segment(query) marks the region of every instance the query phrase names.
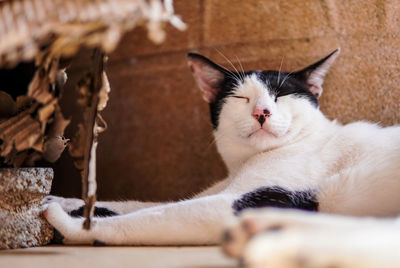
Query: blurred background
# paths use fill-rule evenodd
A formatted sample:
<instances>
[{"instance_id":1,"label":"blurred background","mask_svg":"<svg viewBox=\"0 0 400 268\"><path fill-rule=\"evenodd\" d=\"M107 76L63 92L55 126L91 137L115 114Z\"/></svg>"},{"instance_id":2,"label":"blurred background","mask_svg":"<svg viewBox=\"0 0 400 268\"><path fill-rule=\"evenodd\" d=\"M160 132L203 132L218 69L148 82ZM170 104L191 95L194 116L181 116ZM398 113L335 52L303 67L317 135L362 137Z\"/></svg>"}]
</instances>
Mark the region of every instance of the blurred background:
<instances>
[{"instance_id":1,"label":"blurred background","mask_svg":"<svg viewBox=\"0 0 400 268\"><path fill-rule=\"evenodd\" d=\"M400 37L400 7L395 0L334 1L330 0L175 0L175 11L189 26L183 33L170 26L166 26L167 40L159 46L148 41L146 29L139 28L127 34L115 52L109 56L107 70L112 88L109 103L103 114L108 124L108 130L100 135L97 171L98 199L107 200L113 199L160 200L176 200L188 197L226 176L226 169L215 148L207 104L203 101L186 64L186 52L196 51L231 69L229 64L218 51L222 53L238 67L238 58L245 69L279 69L282 62L282 70L291 71L301 68L325 56L336 48L341 46L342 52L325 79L324 92L320 100L322 111L330 118L345 123L357 120L367 120L387 125L400 122ZM81 186L79 173L74 169L69 153L65 152L55 165L55 176L52 193L69 197L80 197ZM89 62L87 51L81 51L69 67L70 78L61 103L65 117L72 117L72 124L67 128L65 136L69 138L74 132L75 117L79 116L75 104L76 92L74 86Z\"/></svg>"}]
</instances>

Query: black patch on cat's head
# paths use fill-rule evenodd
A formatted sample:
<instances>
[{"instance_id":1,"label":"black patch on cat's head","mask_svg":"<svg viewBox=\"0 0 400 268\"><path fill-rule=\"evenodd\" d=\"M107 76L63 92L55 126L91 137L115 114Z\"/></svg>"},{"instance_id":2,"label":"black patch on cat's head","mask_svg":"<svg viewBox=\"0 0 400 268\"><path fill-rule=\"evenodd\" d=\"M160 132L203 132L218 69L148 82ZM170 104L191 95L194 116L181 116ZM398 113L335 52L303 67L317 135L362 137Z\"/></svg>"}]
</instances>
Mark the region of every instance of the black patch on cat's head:
<instances>
[{"instance_id":1,"label":"black patch on cat's head","mask_svg":"<svg viewBox=\"0 0 400 268\"><path fill-rule=\"evenodd\" d=\"M235 215L237 215L245 209L254 208L274 207L281 208L289 208L305 210L312 211L318 211L318 203L315 199L315 195L313 191L289 191L283 188L278 186L273 187L262 187L254 190L241 196L238 200L235 200L232 206Z\"/></svg>"},{"instance_id":2,"label":"black patch on cat's head","mask_svg":"<svg viewBox=\"0 0 400 268\"><path fill-rule=\"evenodd\" d=\"M105 217L116 216L119 215L115 212L106 208L102 207L95 207L94 210L94 217ZM69 214L73 217L83 217L84 210L84 206L83 206L79 208L79 209L71 211Z\"/></svg>"},{"instance_id":3,"label":"black patch on cat's head","mask_svg":"<svg viewBox=\"0 0 400 268\"><path fill-rule=\"evenodd\" d=\"M288 95L294 95L299 97L303 97L307 99L314 105L318 108L318 99L314 94L309 91L309 86L305 80L301 79L297 73L293 73L273 71L261 71L257 73L258 79L266 85L273 96L277 98L282 97Z\"/></svg>"},{"instance_id":4,"label":"black patch on cat's head","mask_svg":"<svg viewBox=\"0 0 400 268\"><path fill-rule=\"evenodd\" d=\"M338 55L341 50L337 49L324 58L297 72L292 73L269 70L265 71L248 71L240 74L229 70L215 63L209 59L197 53L188 53L188 63L190 68L197 83L203 94L203 98L209 103L210 109L211 121L215 130L218 126L219 116L223 105L227 97L233 94L239 82L243 82L243 78L255 74L262 83L264 83L274 96L279 97L289 95L293 95L306 98L314 105L318 107L318 98L322 92L322 86L323 80L327 71Z\"/></svg>"},{"instance_id":5,"label":"black patch on cat's head","mask_svg":"<svg viewBox=\"0 0 400 268\"><path fill-rule=\"evenodd\" d=\"M213 126L215 130L218 126L219 117L222 107L224 104L227 97L233 95L236 86L238 85L238 80L234 79L229 76L230 77L225 77L223 81L221 81L220 87L221 89L216 96L215 101L209 103L211 122ZM239 76L236 72L232 75L237 75L239 78ZM243 80L239 80L241 82L243 82Z\"/></svg>"},{"instance_id":6,"label":"black patch on cat's head","mask_svg":"<svg viewBox=\"0 0 400 268\"><path fill-rule=\"evenodd\" d=\"M188 64L195 80L202 93L204 100L209 103L211 119L212 124L215 130L217 128L219 116L222 106L226 97L232 94L239 81L243 83L242 76L235 72L229 70L215 63L202 55L195 53L188 53L187 56Z\"/></svg>"}]
</instances>

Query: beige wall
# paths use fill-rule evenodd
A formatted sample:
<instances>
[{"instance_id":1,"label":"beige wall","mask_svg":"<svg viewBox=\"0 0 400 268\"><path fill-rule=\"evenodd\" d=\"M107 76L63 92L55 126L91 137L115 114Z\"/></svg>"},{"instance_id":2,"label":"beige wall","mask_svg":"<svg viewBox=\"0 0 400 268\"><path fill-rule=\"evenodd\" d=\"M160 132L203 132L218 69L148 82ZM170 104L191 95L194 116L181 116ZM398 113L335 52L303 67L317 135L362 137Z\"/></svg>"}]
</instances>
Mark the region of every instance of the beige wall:
<instances>
[{"instance_id":1,"label":"beige wall","mask_svg":"<svg viewBox=\"0 0 400 268\"><path fill-rule=\"evenodd\" d=\"M313 62L340 46L342 53L325 80L325 90L321 100L321 108L329 118L337 118L343 123L363 119L381 123L385 125L399 122L400 78L400 38L400 4L394 0L367 0L361 1L307 0L260 1L252 0L175 0L176 11L189 26L187 32L179 32L171 27L167 27L168 35L167 41L158 47L147 41L145 29L138 29L126 36L115 53L111 55L108 68L112 89L111 100L104 114L110 128L103 134L98 152L98 178L100 198L130 198L152 200L179 199L223 177L226 172L213 144L207 104L203 102L186 65L185 58L187 51L199 51L226 66L230 66L218 52L219 50L236 64L238 57L245 69L278 69L283 58L283 70L291 71ZM70 166L67 159L57 166L54 193L71 195L79 193L79 178L70 174Z\"/></svg>"}]
</instances>

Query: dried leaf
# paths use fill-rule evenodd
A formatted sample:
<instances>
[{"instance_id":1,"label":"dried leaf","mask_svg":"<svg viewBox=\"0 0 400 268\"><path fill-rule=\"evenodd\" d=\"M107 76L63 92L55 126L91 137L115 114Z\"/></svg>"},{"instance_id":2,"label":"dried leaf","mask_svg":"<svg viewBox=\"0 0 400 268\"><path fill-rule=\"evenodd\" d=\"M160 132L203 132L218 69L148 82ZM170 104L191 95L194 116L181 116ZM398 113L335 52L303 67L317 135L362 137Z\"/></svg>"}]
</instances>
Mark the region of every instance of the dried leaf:
<instances>
[{"instance_id":1,"label":"dried leaf","mask_svg":"<svg viewBox=\"0 0 400 268\"><path fill-rule=\"evenodd\" d=\"M78 124L78 129L75 135L72 139L72 141L69 145L69 150L68 148L69 153L74 159L74 164L76 168L80 171L82 171L84 167L83 161L84 155L84 151L86 140L85 129L83 125L84 124Z\"/></svg>"},{"instance_id":2,"label":"dried leaf","mask_svg":"<svg viewBox=\"0 0 400 268\"><path fill-rule=\"evenodd\" d=\"M42 154L38 152L32 152L28 154L27 155L22 165L26 167L26 166L30 167L34 167L35 166L35 162L41 160L42 158Z\"/></svg>"},{"instance_id":3,"label":"dried leaf","mask_svg":"<svg viewBox=\"0 0 400 268\"><path fill-rule=\"evenodd\" d=\"M11 96L7 93L3 91L0 91L0 118L7 118L13 115L17 112L17 105Z\"/></svg>"},{"instance_id":4,"label":"dried leaf","mask_svg":"<svg viewBox=\"0 0 400 268\"><path fill-rule=\"evenodd\" d=\"M101 114L97 114L95 125L94 132L96 133L96 137L101 133L105 131L106 130L108 126L106 121L103 118Z\"/></svg>"},{"instance_id":5,"label":"dried leaf","mask_svg":"<svg viewBox=\"0 0 400 268\"><path fill-rule=\"evenodd\" d=\"M109 99L109 94L111 89L110 86L108 79L108 78L105 72L103 72L102 77L102 86L99 92L99 99L98 103L97 108L98 111L102 111L106 106Z\"/></svg>"},{"instance_id":6,"label":"dried leaf","mask_svg":"<svg viewBox=\"0 0 400 268\"><path fill-rule=\"evenodd\" d=\"M16 152L18 151L14 149L9 155L6 159L6 163L7 162L17 168L22 166L25 161L28 157L28 151Z\"/></svg>"},{"instance_id":7,"label":"dried leaf","mask_svg":"<svg viewBox=\"0 0 400 268\"><path fill-rule=\"evenodd\" d=\"M0 146L0 155L5 158L12 150L14 148L18 151L22 151L27 149L34 148L37 150L41 151L42 147L42 137L40 129L40 125L38 121L34 120L28 113L22 113L5 121L0 124L0 138L3 142Z\"/></svg>"},{"instance_id":8,"label":"dried leaf","mask_svg":"<svg viewBox=\"0 0 400 268\"><path fill-rule=\"evenodd\" d=\"M41 123L41 133L44 135L48 119L52 116L55 110L58 101L57 99L53 99L48 103L38 110L38 118Z\"/></svg>"},{"instance_id":9,"label":"dried leaf","mask_svg":"<svg viewBox=\"0 0 400 268\"><path fill-rule=\"evenodd\" d=\"M57 71L55 79L55 85L57 89L62 89L66 82L68 78L65 67L64 69Z\"/></svg>"},{"instance_id":10,"label":"dried leaf","mask_svg":"<svg viewBox=\"0 0 400 268\"><path fill-rule=\"evenodd\" d=\"M52 137L56 137L63 136L64 134L65 129L69 124L71 120L69 119L65 119L58 104L55 107L55 111L53 117L53 121L49 127L48 126L47 136Z\"/></svg>"},{"instance_id":11,"label":"dried leaf","mask_svg":"<svg viewBox=\"0 0 400 268\"><path fill-rule=\"evenodd\" d=\"M52 59L47 58L49 57L44 57L41 62L38 69L35 74L34 77L29 86L27 96L32 98L39 102L39 103L46 104L52 101L54 97L53 91L55 86L56 77L58 72L58 58Z\"/></svg>"},{"instance_id":12,"label":"dried leaf","mask_svg":"<svg viewBox=\"0 0 400 268\"><path fill-rule=\"evenodd\" d=\"M78 83L78 92L79 96L77 100L78 105L79 105L82 107L86 107L90 105L90 101L92 96L92 92L91 92L90 88L92 81L92 77L90 73L86 73L80 80Z\"/></svg>"},{"instance_id":13,"label":"dried leaf","mask_svg":"<svg viewBox=\"0 0 400 268\"><path fill-rule=\"evenodd\" d=\"M69 141L69 139L65 139L64 137L60 136L56 137L52 137L50 138L44 143L43 158L48 161L52 163L58 160L62 153L66 147Z\"/></svg>"},{"instance_id":14,"label":"dried leaf","mask_svg":"<svg viewBox=\"0 0 400 268\"><path fill-rule=\"evenodd\" d=\"M19 96L18 96L16 100L17 110L20 112L32 106L34 101L33 99L27 96L23 95Z\"/></svg>"},{"instance_id":15,"label":"dried leaf","mask_svg":"<svg viewBox=\"0 0 400 268\"><path fill-rule=\"evenodd\" d=\"M48 53L43 52L38 55L36 63L39 65L34 77L29 86L27 96L19 96L15 105L15 109L19 111L19 114L1 122L0 127L0 138L2 141L0 148L0 155L6 158L7 163L14 166L27 165L34 165L34 161L43 157L48 161L53 162L57 160L65 148L67 142L62 138L65 128L70 122L62 116L58 102L58 97L62 87L65 83L67 78L64 70L58 69L58 59L50 57Z\"/></svg>"},{"instance_id":16,"label":"dried leaf","mask_svg":"<svg viewBox=\"0 0 400 268\"><path fill-rule=\"evenodd\" d=\"M61 113L60 108L57 103L55 106L55 111L53 114L53 121L49 127L48 126L47 137L45 143L44 142L43 158L49 162L53 162L57 161L66 147L70 139L66 139L63 137L65 128L67 127L71 120L66 120Z\"/></svg>"}]
</instances>

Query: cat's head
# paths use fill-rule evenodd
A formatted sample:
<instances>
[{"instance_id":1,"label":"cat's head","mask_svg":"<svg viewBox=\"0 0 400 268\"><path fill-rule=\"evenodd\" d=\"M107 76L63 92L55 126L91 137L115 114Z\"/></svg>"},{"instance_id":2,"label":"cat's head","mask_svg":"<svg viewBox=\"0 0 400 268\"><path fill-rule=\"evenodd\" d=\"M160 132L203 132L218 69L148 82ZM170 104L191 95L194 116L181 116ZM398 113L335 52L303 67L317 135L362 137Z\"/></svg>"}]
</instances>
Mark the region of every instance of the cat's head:
<instances>
[{"instance_id":1,"label":"cat's head","mask_svg":"<svg viewBox=\"0 0 400 268\"><path fill-rule=\"evenodd\" d=\"M318 99L321 95L324 78L329 68L339 54L339 48L324 58L297 72L263 71L255 70L243 72L229 70L213 62L209 59L199 54L193 53L188 53L188 64L205 100L210 104L211 120L214 128L217 142L220 138L231 142L251 146L259 150L264 150L278 146L295 138L305 128L312 123L314 113L319 113L318 106Z\"/></svg>"}]
</instances>

